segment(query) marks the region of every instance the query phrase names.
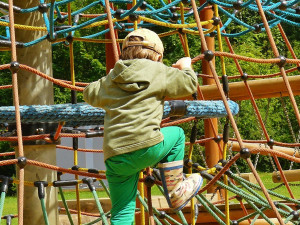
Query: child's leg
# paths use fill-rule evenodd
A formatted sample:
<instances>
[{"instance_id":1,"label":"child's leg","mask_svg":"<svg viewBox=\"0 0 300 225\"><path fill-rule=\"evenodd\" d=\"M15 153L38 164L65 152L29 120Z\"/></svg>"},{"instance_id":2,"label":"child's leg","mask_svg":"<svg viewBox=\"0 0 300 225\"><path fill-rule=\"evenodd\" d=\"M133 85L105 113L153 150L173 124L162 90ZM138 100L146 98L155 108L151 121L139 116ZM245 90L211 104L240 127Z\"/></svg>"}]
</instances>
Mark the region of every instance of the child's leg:
<instances>
[{"instance_id":1,"label":"child's leg","mask_svg":"<svg viewBox=\"0 0 300 225\"><path fill-rule=\"evenodd\" d=\"M107 179L109 183L109 187L111 200L112 204L111 215L111 219L110 221L112 225L132 225L134 220L134 215L136 204L136 199L137 185L139 174L139 172L131 176L120 176L111 174L107 174Z\"/></svg>"},{"instance_id":2,"label":"child's leg","mask_svg":"<svg viewBox=\"0 0 300 225\"><path fill-rule=\"evenodd\" d=\"M139 171L149 166L152 166L161 161L166 162L182 160L184 156L184 148L185 138L183 130L178 127L169 127L161 129L161 131L164 135L164 141L154 146L129 153L112 157L105 161L106 167L106 174L109 186L112 204L111 216L111 225L129 225L133 224L137 186L138 181Z\"/></svg>"},{"instance_id":3,"label":"child's leg","mask_svg":"<svg viewBox=\"0 0 300 225\"><path fill-rule=\"evenodd\" d=\"M183 160L184 156L185 140L185 135L183 129L179 127L172 126L170 127L166 127L161 129L162 134L163 132L164 138L160 151L164 151L164 155L163 158L157 159L162 163L174 161Z\"/></svg>"}]
</instances>

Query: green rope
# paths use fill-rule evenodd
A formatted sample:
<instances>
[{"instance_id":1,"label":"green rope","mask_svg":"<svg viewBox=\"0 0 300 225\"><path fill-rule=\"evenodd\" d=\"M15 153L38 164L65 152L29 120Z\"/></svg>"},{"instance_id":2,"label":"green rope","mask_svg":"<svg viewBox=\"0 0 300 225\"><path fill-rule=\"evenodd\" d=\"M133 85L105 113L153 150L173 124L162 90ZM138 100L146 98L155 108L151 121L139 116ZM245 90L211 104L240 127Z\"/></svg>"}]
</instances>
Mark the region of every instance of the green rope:
<instances>
[{"instance_id":1,"label":"green rope","mask_svg":"<svg viewBox=\"0 0 300 225\"><path fill-rule=\"evenodd\" d=\"M106 193L108 196L109 197L110 197L110 193L107 187L104 183L103 180L99 180L99 182L104 189Z\"/></svg>"},{"instance_id":2,"label":"green rope","mask_svg":"<svg viewBox=\"0 0 300 225\"><path fill-rule=\"evenodd\" d=\"M147 213L148 211L149 213L148 209L148 205L147 204L140 194L138 190L137 192L137 195L139 200L144 207ZM153 214L154 221L155 219L156 224L161 225L163 224L157 219L158 218L154 215Z\"/></svg>"},{"instance_id":3,"label":"green rope","mask_svg":"<svg viewBox=\"0 0 300 225\"><path fill-rule=\"evenodd\" d=\"M81 225L91 225L96 223L102 220L101 216L100 218L97 218L96 220L86 223L85 223ZM111 212L109 211L105 213L106 218Z\"/></svg>"},{"instance_id":4,"label":"green rope","mask_svg":"<svg viewBox=\"0 0 300 225\"><path fill-rule=\"evenodd\" d=\"M253 199L248 199L252 202L256 202L255 203L259 204L268 208L272 208L269 205L268 201L263 198L263 197L258 194L248 186L246 185L244 185L244 186L247 190L253 194L255 194L252 196L256 196L258 199L258 201L256 201ZM238 188L231 182L228 183L235 189L241 193L243 193L245 195L249 195L249 193L247 193L243 190L240 188ZM290 214L285 211L279 208L278 207L278 211L285 216L287 216ZM240 182L243 186L243 181L241 181Z\"/></svg>"},{"instance_id":5,"label":"green rope","mask_svg":"<svg viewBox=\"0 0 300 225\"><path fill-rule=\"evenodd\" d=\"M40 200L43 214L44 220L46 225L49 225L49 221L47 216L47 212L45 204L45 202L44 198L41 198Z\"/></svg>"},{"instance_id":6,"label":"green rope","mask_svg":"<svg viewBox=\"0 0 300 225\"><path fill-rule=\"evenodd\" d=\"M1 225L1 220L3 211L5 198L6 196L6 192L4 191L2 192L1 192L0 207L0 223Z\"/></svg>"},{"instance_id":7,"label":"green rope","mask_svg":"<svg viewBox=\"0 0 300 225\"><path fill-rule=\"evenodd\" d=\"M196 196L197 199L203 207L216 219L219 224L226 225L217 215L218 214L214 213L214 211L208 206L203 198L205 197L197 195Z\"/></svg>"},{"instance_id":8,"label":"green rope","mask_svg":"<svg viewBox=\"0 0 300 225\"><path fill-rule=\"evenodd\" d=\"M100 203L99 198L98 198L96 190L93 190L92 193L97 205L100 215L100 216L102 220L104 225L109 225L109 224L106 217L102 207Z\"/></svg>"},{"instance_id":9,"label":"green rope","mask_svg":"<svg viewBox=\"0 0 300 225\"><path fill-rule=\"evenodd\" d=\"M248 204L252 206L251 207L257 211L269 224L274 225L276 225L261 211L263 210L261 210L254 204L252 203L254 202L249 201Z\"/></svg>"},{"instance_id":10,"label":"green rope","mask_svg":"<svg viewBox=\"0 0 300 225\"><path fill-rule=\"evenodd\" d=\"M280 206L284 208L289 212L292 212L293 210L293 209L286 205L282 203L278 202L277 201L278 206Z\"/></svg>"},{"instance_id":11,"label":"green rope","mask_svg":"<svg viewBox=\"0 0 300 225\"><path fill-rule=\"evenodd\" d=\"M188 221L187 223L186 219L181 210L180 211L176 211L176 213L179 217L181 220L183 224L184 225L188 225ZM163 195L164 195L164 191L162 187L158 185L157 186L158 188Z\"/></svg>"},{"instance_id":12,"label":"green rope","mask_svg":"<svg viewBox=\"0 0 300 225\"><path fill-rule=\"evenodd\" d=\"M258 185L252 183L247 180L244 179L232 173L230 175L233 179L238 181L239 182L241 181L254 188L261 191L261 187ZM300 201L295 199L290 198L283 195L281 195L277 193L267 189L267 191L269 194L282 199L288 201L293 202L291 203L295 203L299 205L300 205Z\"/></svg>"},{"instance_id":13,"label":"green rope","mask_svg":"<svg viewBox=\"0 0 300 225\"><path fill-rule=\"evenodd\" d=\"M217 207L213 204L205 197L201 194L200 197L211 207L209 208L213 208L211 209L215 211L220 215L222 216L220 217L226 218L226 215ZM197 199L197 196L196 197Z\"/></svg>"},{"instance_id":14,"label":"green rope","mask_svg":"<svg viewBox=\"0 0 300 225\"><path fill-rule=\"evenodd\" d=\"M59 187L59 192L64 206L70 223L70 225L74 225L73 220L70 213L66 200L64 196L64 194L62 188L63 187Z\"/></svg>"},{"instance_id":15,"label":"green rope","mask_svg":"<svg viewBox=\"0 0 300 225\"><path fill-rule=\"evenodd\" d=\"M247 190L257 198L261 201L265 203L266 204L268 204L267 200L266 200L260 195L247 185L244 182L240 181L240 184ZM236 185L235 185L230 181L229 180L229 185L234 188L237 189ZM246 195L246 192L245 192L241 189L240 188L237 190L243 191Z\"/></svg>"},{"instance_id":16,"label":"green rope","mask_svg":"<svg viewBox=\"0 0 300 225\"><path fill-rule=\"evenodd\" d=\"M254 225L255 221L259 218L260 214L257 214L252 221L250 225Z\"/></svg>"},{"instance_id":17,"label":"green rope","mask_svg":"<svg viewBox=\"0 0 300 225\"><path fill-rule=\"evenodd\" d=\"M165 214L165 217L173 222L173 224L180 225L182 224L180 223L173 218L167 214ZM160 211L153 207L153 210L155 214L160 215ZM171 225L164 217L163 221L165 224L170 225Z\"/></svg>"},{"instance_id":18,"label":"green rope","mask_svg":"<svg viewBox=\"0 0 300 225\"><path fill-rule=\"evenodd\" d=\"M254 212L252 213L247 215L237 220L235 220L239 223L252 217L257 215L258 214L259 216L258 212ZM262 207L261 211L263 211L269 208L265 207Z\"/></svg>"}]
</instances>

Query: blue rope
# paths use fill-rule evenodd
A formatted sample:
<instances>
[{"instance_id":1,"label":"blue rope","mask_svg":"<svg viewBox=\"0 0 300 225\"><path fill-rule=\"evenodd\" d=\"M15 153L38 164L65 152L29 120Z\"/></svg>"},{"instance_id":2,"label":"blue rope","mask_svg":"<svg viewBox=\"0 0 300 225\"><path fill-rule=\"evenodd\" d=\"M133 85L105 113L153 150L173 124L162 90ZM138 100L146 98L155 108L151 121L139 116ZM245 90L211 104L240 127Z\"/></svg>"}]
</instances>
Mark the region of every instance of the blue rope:
<instances>
[{"instance_id":1,"label":"blue rope","mask_svg":"<svg viewBox=\"0 0 300 225\"><path fill-rule=\"evenodd\" d=\"M53 4L51 1L50 10L50 14L49 12L50 20L50 27L49 31L50 35L50 39L53 40L54 38L54 11L56 4L55 0L54 0Z\"/></svg>"},{"instance_id":2,"label":"blue rope","mask_svg":"<svg viewBox=\"0 0 300 225\"><path fill-rule=\"evenodd\" d=\"M67 125L99 125L103 123L105 112L102 108L96 108L84 103L80 103L78 104L69 104L47 105L42 105L20 106L20 111L22 122L58 122L65 121ZM223 103L220 99L219 101L184 101L186 106L186 112L183 117L212 118L223 117L227 116L227 113ZM4 107L0 107L0 123L15 123L15 106L6 106ZM231 111L233 115L237 114L239 110L238 104L230 100L228 102ZM164 107L164 117L168 117L172 110L170 101L166 101Z\"/></svg>"}]
</instances>

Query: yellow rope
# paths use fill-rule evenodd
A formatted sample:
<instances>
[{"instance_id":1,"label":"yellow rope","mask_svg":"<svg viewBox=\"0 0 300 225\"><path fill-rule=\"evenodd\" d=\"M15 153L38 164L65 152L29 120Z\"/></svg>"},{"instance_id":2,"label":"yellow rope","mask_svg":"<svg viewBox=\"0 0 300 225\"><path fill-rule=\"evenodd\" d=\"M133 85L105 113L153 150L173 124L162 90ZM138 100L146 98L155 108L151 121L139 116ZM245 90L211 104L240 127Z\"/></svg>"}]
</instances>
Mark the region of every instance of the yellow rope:
<instances>
[{"instance_id":1,"label":"yellow rope","mask_svg":"<svg viewBox=\"0 0 300 225\"><path fill-rule=\"evenodd\" d=\"M134 22L134 30L138 29L137 28L138 21L136 19ZM136 4L136 0L133 0L132 2L132 6L133 8Z\"/></svg>"},{"instance_id":2,"label":"yellow rope","mask_svg":"<svg viewBox=\"0 0 300 225\"><path fill-rule=\"evenodd\" d=\"M220 52L223 52L223 49L221 35L220 26L218 23L217 28L217 35L219 46ZM224 58L223 56L220 56L220 58L222 69L222 75L226 75L226 71L225 67ZM214 9L216 17L219 17L218 11L218 7L215 3L214 8Z\"/></svg>"},{"instance_id":3,"label":"yellow rope","mask_svg":"<svg viewBox=\"0 0 300 225\"><path fill-rule=\"evenodd\" d=\"M142 203L140 203L141 217L141 224L144 225L145 225L145 209ZM138 189L140 193L142 199L144 200L145 195L144 190L144 184L143 182L139 182L138 185ZM139 175L139 178L142 179L143 177L143 172L141 171Z\"/></svg>"},{"instance_id":4,"label":"yellow rope","mask_svg":"<svg viewBox=\"0 0 300 225\"><path fill-rule=\"evenodd\" d=\"M18 24L16 24L13 26L17 29L29 30L38 31L47 31L47 29L46 27L30 26ZM85 29L86 29L95 27L108 24L108 20L104 20L104 21L95 22L85 27L82 28ZM127 15L127 17L120 19L118 19L114 18L113 21L114 22L127 20L129 18ZM0 21L0 26L10 26L8 22L6 22Z\"/></svg>"},{"instance_id":5,"label":"yellow rope","mask_svg":"<svg viewBox=\"0 0 300 225\"><path fill-rule=\"evenodd\" d=\"M225 194L225 212L226 216L225 221L226 221L226 225L230 225L230 221L229 206L229 199L228 190L226 189L224 190ZM219 45L219 48L220 52L223 52L222 40L221 35L220 26L219 24L215 27L217 27L217 37ZM226 75L226 70L225 66L224 57L220 55L220 59L222 71L222 75ZM225 143L223 149L223 159L226 159L227 145L227 143ZM214 8L215 16L218 17L219 17L218 10L218 5L214 4ZM226 175L224 175L224 184L227 185L228 185L228 176Z\"/></svg>"},{"instance_id":6,"label":"yellow rope","mask_svg":"<svg viewBox=\"0 0 300 225\"><path fill-rule=\"evenodd\" d=\"M112 43L112 40L110 39L94 39L82 38L78 38L74 37L73 40L74 41L80 41L94 43ZM120 43L124 40L122 39L117 39L115 40Z\"/></svg>"},{"instance_id":7,"label":"yellow rope","mask_svg":"<svg viewBox=\"0 0 300 225\"><path fill-rule=\"evenodd\" d=\"M86 29L94 27L97 27L102 25L106 25L108 24L108 20L103 20L105 21L101 21L93 23L83 28ZM114 18L113 17L112 22L115 22L127 20L130 18L128 16L121 19L118 19Z\"/></svg>"},{"instance_id":8,"label":"yellow rope","mask_svg":"<svg viewBox=\"0 0 300 225\"><path fill-rule=\"evenodd\" d=\"M197 27L197 25L196 23L186 24L172 24L164 22L162 22L152 19L145 17L141 16L139 17L142 21L146 22L153 23L153 24L165 27L172 28L190 28ZM201 22L202 25L206 25L211 23L214 21L212 20L207 20L209 21L205 21Z\"/></svg>"},{"instance_id":9,"label":"yellow rope","mask_svg":"<svg viewBox=\"0 0 300 225\"><path fill-rule=\"evenodd\" d=\"M195 209L194 205L195 203L195 199L194 196L191 200L191 224L194 225L195 225ZM193 150L193 145L195 144L191 143L190 146L188 156L188 160L191 161L192 154ZM191 174L192 174L192 167L191 165L188 169L188 173Z\"/></svg>"},{"instance_id":10,"label":"yellow rope","mask_svg":"<svg viewBox=\"0 0 300 225\"><path fill-rule=\"evenodd\" d=\"M169 36L175 34L179 33L178 32L177 30L174 30L172 31L167 32L163 33L157 35L160 37L164 37Z\"/></svg>"},{"instance_id":11,"label":"yellow rope","mask_svg":"<svg viewBox=\"0 0 300 225\"><path fill-rule=\"evenodd\" d=\"M16 24L13 26L17 29L30 30L43 31L47 31L47 29L48 28L44 27L30 26L18 24ZM10 26L8 22L6 22L0 21L0 26Z\"/></svg>"},{"instance_id":12,"label":"yellow rope","mask_svg":"<svg viewBox=\"0 0 300 225\"><path fill-rule=\"evenodd\" d=\"M190 55L188 43L187 37L186 33L184 33L182 34L184 42L184 47L185 55L188 57L190 57ZM180 5L181 21L183 25L184 23L184 6L182 2L181 1ZM180 33L179 35L181 35Z\"/></svg>"},{"instance_id":13,"label":"yellow rope","mask_svg":"<svg viewBox=\"0 0 300 225\"><path fill-rule=\"evenodd\" d=\"M226 225L230 225L230 217L229 210L230 212L229 205L229 198L228 191L229 190L225 189L225 205L226 221ZM228 176L226 175L224 175L224 184L227 185L228 185ZM225 155L226 158L227 143L226 145L225 143L223 151L223 156ZM224 156L223 158L225 159Z\"/></svg>"},{"instance_id":14,"label":"yellow rope","mask_svg":"<svg viewBox=\"0 0 300 225\"><path fill-rule=\"evenodd\" d=\"M6 48L0 48L0 51L8 51L12 50L8 47Z\"/></svg>"}]
</instances>

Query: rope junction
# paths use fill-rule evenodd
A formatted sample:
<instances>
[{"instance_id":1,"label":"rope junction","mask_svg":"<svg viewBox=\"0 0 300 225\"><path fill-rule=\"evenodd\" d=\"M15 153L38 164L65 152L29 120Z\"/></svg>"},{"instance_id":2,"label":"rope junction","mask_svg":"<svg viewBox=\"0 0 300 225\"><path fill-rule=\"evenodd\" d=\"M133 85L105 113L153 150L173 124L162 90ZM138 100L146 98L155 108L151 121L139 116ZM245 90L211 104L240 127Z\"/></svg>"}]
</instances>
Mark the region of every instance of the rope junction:
<instances>
[{"instance_id":1,"label":"rope junction","mask_svg":"<svg viewBox=\"0 0 300 225\"><path fill-rule=\"evenodd\" d=\"M299 130L300 118L298 107L286 75L300 69L300 61L296 56L282 28L281 23L293 27L300 27L300 13L299 0L282 1L226 0L208 0L201 4L191 0L159 1L159 4L152 5L142 0L135 1L107 0L93 1L72 13L70 5L79 1L73 0L51 1L47 3L43 0L36 6L24 9L13 5L13 0L7 3L0 1L0 13L4 16L0 17L0 51L12 51L12 62L0 66L0 71L10 69L12 73L13 83L1 85L0 89L13 88L15 107L0 107L0 121L3 125L1 129L0 141L18 142L18 152L0 153L0 157L17 155L15 159L0 160L0 166L11 165L19 165L19 180L1 175L0 218L5 219L8 225L13 218L18 218L19 225L23 224L23 207L24 185L37 187L45 224L49 224L45 201L45 188L50 187L57 187L61 195L65 211L71 224L74 224L71 214L78 214L78 224L82 224L81 214L96 217L94 221L85 224L94 224L102 220L102 224L108 224L110 211L104 212L96 192L95 182L99 182L109 197L109 191L105 184L105 171L89 168L79 168L77 157L77 151L99 153L103 150L85 149L78 148L78 138L102 137L104 131L102 127L91 129L77 128L83 125L103 125L104 111L84 104L76 104L77 100L72 99L72 104L36 106L20 106L18 101L17 72L23 70L46 79L59 86L75 91L82 91L87 84L75 81L74 70L71 74L71 81L59 80L29 66L17 63L16 49L36 46L39 42L50 41L53 46L63 44L70 48L70 59L74 41L100 43L113 43L114 57L118 59L117 43L123 41L115 35L115 31L127 33L140 27L150 28L163 27L170 30L159 34L161 38L172 35L179 35L186 56L190 56L187 35L200 37L202 53L192 59L192 63L207 62L212 74L198 74L202 79L214 79L222 101L205 101L203 94L199 88L194 101L165 101L164 116L161 127L191 122L192 126L190 141L185 144L189 146L188 157L185 163L189 174L196 170L208 181L195 198L191 200L189 220L183 211L179 211L176 218L166 209L153 207L151 201L151 186L156 185L163 194L161 183L155 169L148 168L140 175L140 183L147 186L147 198L144 194L144 187L140 188L137 197L140 205L135 214L141 215L141 225L149 219L151 224L193 224L202 222L198 213L204 210L220 224L237 224L247 221L252 225L261 218L270 224L300 223L299 212L300 201L295 199L290 186L295 185L288 182L278 158L288 160L294 163L300 163L299 140L293 133L293 143L284 143L271 139L252 91L248 83L248 79L267 78L278 76L283 78L299 127L294 130L288 117L291 132ZM23 141L42 140L53 145L62 137L73 138L73 147L57 145L57 148L74 151L74 166L68 169L24 158ZM261 140L243 140L233 116L237 114L239 109L238 104L228 99L231 93L227 83L232 79L241 79L248 94L262 135ZM271 47L274 54L273 58L265 59L252 58L235 54L229 39L249 34L251 32L257 33L266 32ZM287 189L289 196L274 192L275 188L266 189L251 160L251 154L268 155L274 168L283 180L282 187ZM76 197L79 197L79 185L85 183L93 195L99 214L89 214L81 211L77 198L77 210L69 209L61 187L76 186ZM204 167L192 161L193 151L198 148L203 157L202 146L211 142L216 142L222 160L210 169L204 160ZM27 165L58 171L57 181L42 181L30 182L24 180L24 171ZM2 216L7 190L10 183L18 184L19 191L18 208L18 215L8 215ZM252 65L263 64L278 65L280 72L273 74L249 75L243 71L239 61L245 61ZM58 122L55 133L39 133L27 136L21 132L26 123L47 123ZM33 13L42 13L45 26L31 26L14 23L14 13L27 15ZM231 171L240 157L244 160L254 175L258 185L252 183ZM43 36L25 43L15 41L15 29L41 32ZM271 32L276 26L279 30L292 58L280 55ZM213 131L213 137L198 137L197 124L203 119L207 119ZM240 74L235 76L226 76L225 58L232 58ZM233 219L229 213L232 200L238 201L243 212L243 216ZM210 118L227 117L222 136ZM209 200L202 194L214 185L218 186L213 197L219 192L220 200ZM219 51L210 51L205 37L217 37ZM253 20L239 16L242 10L252 15L259 13L261 21L253 25ZM206 10L214 10L214 17L202 22L198 16ZM213 59L219 57L221 66L221 75L217 74ZM63 173L75 174L75 180L60 180ZM292 155L275 148L279 146L294 150ZM239 144L238 153L233 153L233 141ZM259 147L245 148L247 143L264 145ZM229 138L229 122L233 131L234 138ZM229 52L224 52L222 38L226 42ZM233 32L226 33L226 28L237 27ZM81 29L88 31L88 35L80 36ZM225 204L225 211L219 208L218 203ZM16 128L12 130L7 129L12 123ZM105 39L105 35L111 33L111 39ZM292 68L284 69L288 63ZM131 6L122 9L126 3ZM271 210L272 216L276 222L269 217ZM86 177L80 180L78 175ZM270 196L276 197L276 202Z\"/></svg>"}]
</instances>

